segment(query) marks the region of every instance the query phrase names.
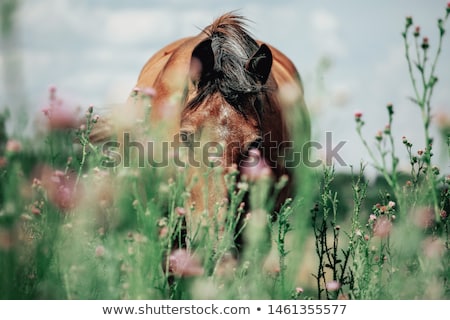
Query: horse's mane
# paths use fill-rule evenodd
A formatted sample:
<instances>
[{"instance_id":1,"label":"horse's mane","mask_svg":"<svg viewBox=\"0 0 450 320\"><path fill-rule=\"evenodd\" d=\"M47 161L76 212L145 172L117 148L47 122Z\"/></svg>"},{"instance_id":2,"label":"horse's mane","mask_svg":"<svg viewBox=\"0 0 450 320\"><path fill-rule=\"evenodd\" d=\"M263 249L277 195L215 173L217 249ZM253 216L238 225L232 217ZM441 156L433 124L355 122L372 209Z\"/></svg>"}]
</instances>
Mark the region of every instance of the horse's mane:
<instances>
[{"instance_id":1,"label":"horse's mane","mask_svg":"<svg viewBox=\"0 0 450 320\"><path fill-rule=\"evenodd\" d=\"M245 115L250 110L246 110L245 106L249 104L249 99L264 91L266 87L249 74L245 66L249 58L258 50L259 46L247 30L247 20L242 16L232 13L228 13L215 20L212 24L203 30L211 41L211 45L214 56L214 76L199 88L197 96L192 99L188 103L187 108L195 108L205 99L215 92L220 92L224 99L241 113ZM262 110L259 107L256 111L260 114Z\"/></svg>"}]
</instances>

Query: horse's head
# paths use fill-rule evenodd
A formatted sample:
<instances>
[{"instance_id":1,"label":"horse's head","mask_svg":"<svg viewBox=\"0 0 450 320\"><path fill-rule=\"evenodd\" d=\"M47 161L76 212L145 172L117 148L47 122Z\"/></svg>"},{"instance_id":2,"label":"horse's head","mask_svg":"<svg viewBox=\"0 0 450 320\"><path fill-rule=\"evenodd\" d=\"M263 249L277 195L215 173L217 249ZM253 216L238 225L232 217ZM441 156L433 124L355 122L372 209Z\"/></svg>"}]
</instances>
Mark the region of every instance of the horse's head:
<instances>
[{"instance_id":1,"label":"horse's head","mask_svg":"<svg viewBox=\"0 0 450 320\"><path fill-rule=\"evenodd\" d=\"M189 164L191 173L198 179L198 183L194 184L191 194L191 201L195 202L197 211L201 212L212 208L226 197L225 184L222 177L214 174L214 170L208 170L210 166L223 168L222 173L226 173L227 169L233 166L239 166L247 158L251 149L258 149L262 147L264 140L263 134L264 110L269 102L267 94L269 89L267 85L272 65L272 53L268 46L263 44L259 46L253 41L244 37L231 37L226 34L213 34L194 48L191 59L188 90L184 109L181 114L180 139L189 150L191 160ZM255 161L251 162L247 160L250 165L259 165Z\"/></svg>"}]
</instances>

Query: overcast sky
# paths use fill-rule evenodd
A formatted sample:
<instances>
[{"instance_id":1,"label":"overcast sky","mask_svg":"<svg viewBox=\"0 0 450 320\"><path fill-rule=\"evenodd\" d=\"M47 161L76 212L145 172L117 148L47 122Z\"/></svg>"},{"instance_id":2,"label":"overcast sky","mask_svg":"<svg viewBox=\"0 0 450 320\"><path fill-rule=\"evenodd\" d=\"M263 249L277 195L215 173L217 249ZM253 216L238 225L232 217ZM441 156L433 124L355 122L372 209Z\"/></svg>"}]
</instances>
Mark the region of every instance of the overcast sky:
<instances>
[{"instance_id":1,"label":"overcast sky","mask_svg":"<svg viewBox=\"0 0 450 320\"><path fill-rule=\"evenodd\" d=\"M49 85L56 85L61 94L75 104L85 106L91 104L100 107L125 101L129 92L133 88L141 67L154 52L166 44L180 37L196 34L216 17L225 12L236 9L251 20L250 29L254 36L277 47L292 59L302 76L306 92L306 100L314 119L314 137L323 142L326 130L333 132L333 145L342 140L347 142L340 153L347 163L358 166L361 159L368 160L356 135L353 115L355 110L362 111L367 122L366 135L371 139L378 129L382 129L387 121L385 105L393 102L398 115L395 119L394 133L402 150L400 139L404 134L418 147L423 145L419 109L407 99L413 93L408 77L401 35L406 15L413 16L415 24L421 25L423 35L429 36L431 49L436 49L437 33L436 20L445 13L446 1L392 0L366 1L320 1L294 0L290 1L256 0L252 1L234 0L189 1L173 0L154 1L120 0L22 0L18 13L16 46L23 71L23 89L26 105L34 112L38 112L45 104ZM438 69L439 82L436 88L433 102L434 114L450 113L450 36L444 40L443 52ZM11 94L6 92L4 77L0 85L0 109L11 102ZM437 156L449 172L449 156L444 151ZM4 74L6 59L1 51L0 70Z\"/></svg>"}]
</instances>

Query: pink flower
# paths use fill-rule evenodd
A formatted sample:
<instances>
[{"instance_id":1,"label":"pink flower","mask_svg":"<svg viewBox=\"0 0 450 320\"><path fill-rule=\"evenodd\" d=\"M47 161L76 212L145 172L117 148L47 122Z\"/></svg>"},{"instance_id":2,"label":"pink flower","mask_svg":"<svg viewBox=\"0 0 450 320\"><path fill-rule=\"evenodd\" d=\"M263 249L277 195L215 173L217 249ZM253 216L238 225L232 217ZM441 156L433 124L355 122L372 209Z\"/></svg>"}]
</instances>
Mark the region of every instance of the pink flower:
<instances>
[{"instance_id":1,"label":"pink flower","mask_svg":"<svg viewBox=\"0 0 450 320\"><path fill-rule=\"evenodd\" d=\"M41 210L35 206L32 206L31 209L31 213L35 215L39 215L41 214Z\"/></svg>"},{"instance_id":2,"label":"pink flower","mask_svg":"<svg viewBox=\"0 0 450 320\"><path fill-rule=\"evenodd\" d=\"M182 207L176 207L175 210L176 214L181 217L186 215L186 209Z\"/></svg>"},{"instance_id":3,"label":"pink flower","mask_svg":"<svg viewBox=\"0 0 450 320\"><path fill-rule=\"evenodd\" d=\"M443 256L446 250L445 245L441 239L432 237L430 236L425 239L422 243L422 248L425 255L429 258L439 258Z\"/></svg>"},{"instance_id":4,"label":"pink flower","mask_svg":"<svg viewBox=\"0 0 450 320\"><path fill-rule=\"evenodd\" d=\"M8 140L6 144L6 151L12 153L16 153L21 151L22 147L21 143L19 141L15 140Z\"/></svg>"},{"instance_id":5,"label":"pink flower","mask_svg":"<svg viewBox=\"0 0 450 320\"><path fill-rule=\"evenodd\" d=\"M169 273L182 277L183 276L198 276L204 274L204 270L198 258L191 254L185 249L177 249L170 254L169 258Z\"/></svg>"},{"instance_id":6,"label":"pink flower","mask_svg":"<svg viewBox=\"0 0 450 320\"><path fill-rule=\"evenodd\" d=\"M0 157L0 168L3 168L7 166L8 162L6 158L7 157Z\"/></svg>"},{"instance_id":7,"label":"pink flower","mask_svg":"<svg viewBox=\"0 0 450 320\"><path fill-rule=\"evenodd\" d=\"M423 37L422 44L421 46L424 50L429 48L429 41L428 37Z\"/></svg>"},{"instance_id":8,"label":"pink flower","mask_svg":"<svg viewBox=\"0 0 450 320\"><path fill-rule=\"evenodd\" d=\"M79 120L76 115L76 112L64 106L56 106L58 107L42 109L44 113L50 122L48 122L50 129L64 129L75 128L78 126Z\"/></svg>"},{"instance_id":9,"label":"pink flower","mask_svg":"<svg viewBox=\"0 0 450 320\"><path fill-rule=\"evenodd\" d=\"M95 248L95 256L98 257L103 257L105 255L105 251L106 251L104 247L105 246L100 245Z\"/></svg>"},{"instance_id":10,"label":"pink flower","mask_svg":"<svg viewBox=\"0 0 450 320\"><path fill-rule=\"evenodd\" d=\"M240 165L242 175L247 177L248 181L255 181L261 179L261 178L270 176L272 172L265 159L261 157L261 152L257 149L251 149L248 153L248 158L242 161Z\"/></svg>"},{"instance_id":11,"label":"pink flower","mask_svg":"<svg viewBox=\"0 0 450 320\"><path fill-rule=\"evenodd\" d=\"M335 280L331 281L326 283L326 289L329 291L335 291L339 290L341 286L339 282Z\"/></svg>"},{"instance_id":12,"label":"pink flower","mask_svg":"<svg viewBox=\"0 0 450 320\"><path fill-rule=\"evenodd\" d=\"M296 291L297 294L300 294L304 292L304 289L301 287L296 287L295 291Z\"/></svg>"},{"instance_id":13,"label":"pink flower","mask_svg":"<svg viewBox=\"0 0 450 320\"><path fill-rule=\"evenodd\" d=\"M392 229L392 223L389 219L389 218L385 216L381 216L375 223L373 229L374 235L380 237L380 238L384 238L388 237Z\"/></svg>"},{"instance_id":14,"label":"pink flower","mask_svg":"<svg viewBox=\"0 0 450 320\"><path fill-rule=\"evenodd\" d=\"M57 98L55 85L49 88L49 106L41 110L48 119L48 124L50 129L57 129L76 128L79 124L79 120L77 114L77 110L70 108L65 104L63 100Z\"/></svg>"},{"instance_id":15,"label":"pink flower","mask_svg":"<svg viewBox=\"0 0 450 320\"><path fill-rule=\"evenodd\" d=\"M76 205L81 195L80 189L76 189L75 186L76 177L72 174L66 174L62 171L58 170L53 170L47 167L43 167L41 177L42 185L47 191L49 200L57 207L64 212L74 208Z\"/></svg>"},{"instance_id":16,"label":"pink flower","mask_svg":"<svg viewBox=\"0 0 450 320\"><path fill-rule=\"evenodd\" d=\"M364 114L360 111L355 111L354 114L354 116L357 121L361 119L363 115Z\"/></svg>"},{"instance_id":17,"label":"pink flower","mask_svg":"<svg viewBox=\"0 0 450 320\"><path fill-rule=\"evenodd\" d=\"M417 226L425 229L430 227L434 224L435 220L434 210L432 208L428 207L420 207L415 209L411 212L411 216L414 223Z\"/></svg>"},{"instance_id":18,"label":"pink flower","mask_svg":"<svg viewBox=\"0 0 450 320\"><path fill-rule=\"evenodd\" d=\"M383 131L379 130L378 130L375 136L376 140L381 141L383 137Z\"/></svg>"}]
</instances>

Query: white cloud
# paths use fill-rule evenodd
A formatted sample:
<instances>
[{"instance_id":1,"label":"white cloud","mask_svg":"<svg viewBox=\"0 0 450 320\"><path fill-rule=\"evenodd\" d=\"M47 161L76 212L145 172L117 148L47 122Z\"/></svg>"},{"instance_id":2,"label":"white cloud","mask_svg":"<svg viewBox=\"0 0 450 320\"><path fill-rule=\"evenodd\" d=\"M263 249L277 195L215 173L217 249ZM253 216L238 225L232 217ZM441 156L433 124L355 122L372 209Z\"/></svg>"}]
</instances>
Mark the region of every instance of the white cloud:
<instances>
[{"instance_id":1,"label":"white cloud","mask_svg":"<svg viewBox=\"0 0 450 320\"><path fill-rule=\"evenodd\" d=\"M177 32L174 24L170 22L171 20L171 13L166 10L150 10L128 9L129 10L112 11L105 17L104 34L105 38L114 43L124 45L136 44L151 40L152 41L157 41L163 39L170 39L174 37Z\"/></svg>"},{"instance_id":2,"label":"white cloud","mask_svg":"<svg viewBox=\"0 0 450 320\"><path fill-rule=\"evenodd\" d=\"M315 45L320 52L325 55L336 56L343 56L347 54L347 50L346 46L344 42L339 35L339 31L340 25L339 21L336 15L322 9L320 9L312 12L310 16L310 21L312 29L312 35Z\"/></svg>"}]
</instances>

